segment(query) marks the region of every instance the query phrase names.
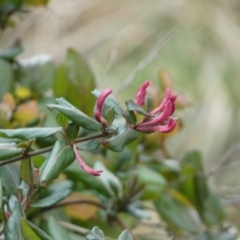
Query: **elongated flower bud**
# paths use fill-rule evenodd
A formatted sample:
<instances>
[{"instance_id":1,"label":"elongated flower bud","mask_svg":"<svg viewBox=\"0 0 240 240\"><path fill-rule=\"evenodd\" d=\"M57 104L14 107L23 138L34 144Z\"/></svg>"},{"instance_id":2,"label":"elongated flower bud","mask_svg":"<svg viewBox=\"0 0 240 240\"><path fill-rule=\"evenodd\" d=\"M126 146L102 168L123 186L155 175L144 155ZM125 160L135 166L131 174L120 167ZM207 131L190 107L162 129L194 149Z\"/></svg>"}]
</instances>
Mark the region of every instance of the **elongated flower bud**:
<instances>
[{"instance_id":1,"label":"elongated flower bud","mask_svg":"<svg viewBox=\"0 0 240 240\"><path fill-rule=\"evenodd\" d=\"M150 87L150 85L149 81L145 81L140 87L137 92L136 96L135 97L135 103L136 103L141 106L143 106L145 102L146 94L146 90L149 85Z\"/></svg>"},{"instance_id":2,"label":"elongated flower bud","mask_svg":"<svg viewBox=\"0 0 240 240\"><path fill-rule=\"evenodd\" d=\"M108 88L106 89L104 89L101 93L96 102L96 106L97 108L95 112L94 113L95 118L98 122L103 123L101 124L105 127L107 126L107 122L105 118L103 117L102 112L105 100L106 99L108 95L112 93L112 89Z\"/></svg>"},{"instance_id":3,"label":"elongated flower bud","mask_svg":"<svg viewBox=\"0 0 240 240\"><path fill-rule=\"evenodd\" d=\"M166 120L168 119L171 114L172 104L169 100L168 102L165 106L164 110L156 117L152 119L145 122L143 122L136 125L140 127L152 126L161 124Z\"/></svg>"},{"instance_id":4,"label":"elongated flower bud","mask_svg":"<svg viewBox=\"0 0 240 240\"><path fill-rule=\"evenodd\" d=\"M100 113L101 114L102 114L102 110L104 105L105 99L106 99L108 95L112 93L112 89L108 88L107 88L103 90L98 98L96 103L97 109Z\"/></svg>"},{"instance_id":5,"label":"elongated flower bud","mask_svg":"<svg viewBox=\"0 0 240 240\"><path fill-rule=\"evenodd\" d=\"M93 169L86 164L82 158L75 144L73 144L73 148L76 158L78 161L80 165L85 172L94 176L100 176L100 174L104 171L100 170L97 170Z\"/></svg>"}]
</instances>

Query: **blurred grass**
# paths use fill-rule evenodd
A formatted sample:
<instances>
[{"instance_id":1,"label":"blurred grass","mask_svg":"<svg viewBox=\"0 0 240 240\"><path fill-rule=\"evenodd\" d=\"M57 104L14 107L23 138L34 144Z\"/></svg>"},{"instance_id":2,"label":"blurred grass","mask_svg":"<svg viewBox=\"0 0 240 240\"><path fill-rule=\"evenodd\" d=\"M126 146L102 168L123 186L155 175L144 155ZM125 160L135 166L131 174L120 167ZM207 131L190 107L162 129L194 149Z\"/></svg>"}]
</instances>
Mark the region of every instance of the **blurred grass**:
<instances>
[{"instance_id":1,"label":"blurred grass","mask_svg":"<svg viewBox=\"0 0 240 240\"><path fill-rule=\"evenodd\" d=\"M19 58L23 59L41 53L46 53L54 56L56 62L61 63L68 47L72 47L85 55L91 64L97 79L99 88L110 87L116 90L121 86L135 66L148 55L155 43L161 39L175 26L182 24L181 30L160 51L156 59L142 71L138 75L130 87L124 90L119 96L122 101L133 96L139 84L147 79L157 83L159 69L166 67L172 76L174 87L185 95L194 105L190 108L174 114L183 118L184 130L168 141L168 148L176 159L180 159L188 149L197 148L203 152L206 167L214 166L225 151L240 138L240 112L239 108L240 96L239 69L240 55L240 4L238 0L222 1L195 1L185 0L170 1L164 0L140 1L134 0L126 1L94 0L90 1L84 0L73 1L52 0L47 8L37 9L25 16L17 16L17 28L5 32L2 41L3 46L9 45L9 39L21 38L26 51ZM222 175L221 183L238 184L237 173L228 180L230 172Z\"/></svg>"}]
</instances>

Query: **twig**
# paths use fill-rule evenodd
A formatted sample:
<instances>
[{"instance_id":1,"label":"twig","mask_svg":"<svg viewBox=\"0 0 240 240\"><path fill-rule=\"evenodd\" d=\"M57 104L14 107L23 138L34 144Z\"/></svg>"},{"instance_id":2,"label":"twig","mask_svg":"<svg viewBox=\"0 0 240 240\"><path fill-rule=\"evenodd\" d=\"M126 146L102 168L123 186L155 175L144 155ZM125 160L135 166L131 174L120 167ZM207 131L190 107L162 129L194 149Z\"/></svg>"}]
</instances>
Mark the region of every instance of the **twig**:
<instances>
[{"instance_id":1,"label":"twig","mask_svg":"<svg viewBox=\"0 0 240 240\"><path fill-rule=\"evenodd\" d=\"M138 63L138 65L131 71L129 75L125 81L119 88L115 93L116 96L121 92L130 86L134 81L139 72L141 71L153 61L157 56L160 50L161 49L178 33L182 26L180 25L178 25L175 27L170 31L154 45L147 57Z\"/></svg>"},{"instance_id":2,"label":"twig","mask_svg":"<svg viewBox=\"0 0 240 240\"><path fill-rule=\"evenodd\" d=\"M99 202L91 200L79 199L74 199L76 200L66 201L65 201L61 203L51 206L47 207L41 210L45 211L50 210L61 207L64 207L69 205L82 204L87 204L96 206L104 210L107 210L107 206L106 206L103 204Z\"/></svg>"},{"instance_id":3,"label":"twig","mask_svg":"<svg viewBox=\"0 0 240 240\"><path fill-rule=\"evenodd\" d=\"M51 146L32 152L26 153L23 155L11 158L0 162L0 166L4 166L4 165L8 164L22 160L24 160L34 156L49 152L53 149L53 146ZM99 138L113 135L116 132L110 131L112 132L103 133L86 137L79 138L74 141L74 143L78 143L83 142L90 140Z\"/></svg>"},{"instance_id":4,"label":"twig","mask_svg":"<svg viewBox=\"0 0 240 240\"><path fill-rule=\"evenodd\" d=\"M228 149L227 150L218 161L220 162L218 165L208 170L206 170L199 172L195 174L191 174L186 176L183 176L177 179L170 182L170 185L176 185L180 183L196 176L205 176L209 178L211 178L213 177L220 172L227 168L240 164L240 161L238 160L231 163L229 163L229 159L232 154L237 150L240 149L240 143L239 141L236 143Z\"/></svg>"},{"instance_id":5,"label":"twig","mask_svg":"<svg viewBox=\"0 0 240 240\"><path fill-rule=\"evenodd\" d=\"M118 54L119 42L118 37L115 42L114 47L112 48L109 60L105 70L104 71L101 77L100 78L99 82L103 83L104 82L109 71L114 64L116 60Z\"/></svg>"},{"instance_id":6,"label":"twig","mask_svg":"<svg viewBox=\"0 0 240 240\"><path fill-rule=\"evenodd\" d=\"M82 235L86 235L86 234L89 230L82 227L80 227L71 223L70 223L63 221L58 221L60 225L70 230L78 233ZM105 236L105 239L108 240L115 240L113 239Z\"/></svg>"},{"instance_id":7,"label":"twig","mask_svg":"<svg viewBox=\"0 0 240 240\"><path fill-rule=\"evenodd\" d=\"M211 176L216 174L217 172L221 171L221 169L225 167L225 165L229 162L230 158L230 157L236 150L240 149L240 143L239 141L236 143L228 149L227 150L218 161L220 163L217 166L212 169L211 168L208 172L208 176L212 177Z\"/></svg>"},{"instance_id":8,"label":"twig","mask_svg":"<svg viewBox=\"0 0 240 240\"><path fill-rule=\"evenodd\" d=\"M132 233L130 229L128 229L128 228L121 220L117 215L116 217L115 215L114 220L123 230L127 229L132 236L134 240L139 240L139 238L138 238Z\"/></svg>"}]
</instances>

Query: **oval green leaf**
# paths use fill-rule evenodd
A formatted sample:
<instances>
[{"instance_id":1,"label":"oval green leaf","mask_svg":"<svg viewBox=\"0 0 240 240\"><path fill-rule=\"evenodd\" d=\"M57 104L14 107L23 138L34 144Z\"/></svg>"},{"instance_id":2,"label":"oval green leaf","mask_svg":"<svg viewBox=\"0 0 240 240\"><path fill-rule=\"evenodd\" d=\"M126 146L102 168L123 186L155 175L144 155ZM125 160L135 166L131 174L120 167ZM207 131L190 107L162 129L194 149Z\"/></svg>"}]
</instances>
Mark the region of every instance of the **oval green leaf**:
<instances>
[{"instance_id":1,"label":"oval green leaf","mask_svg":"<svg viewBox=\"0 0 240 240\"><path fill-rule=\"evenodd\" d=\"M6 239L17 240L25 240L22 234L22 231L20 223L21 218L25 218L24 212L21 205L17 199L16 197L12 196L13 204L14 204L14 208L9 219L8 219L6 224L4 228L4 234Z\"/></svg>"},{"instance_id":2,"label":"oval green leaf","mask_svg":"<svg viewBox=\"0 0 240 240\"><path fill-rule=\"evenodd\" d=\"M61 172L74 161L75 157L75 156L71 147L60 141L57 141L54 146L49 157L45 162L40 170L40 175L39 177L40 185L44 186L47 183L52 180L58 177Z\"/></svg>"},{"instance_id":3,"label":"oval green leaf","mask_svg":"<svg viewBox=\"0 0 240 240\"><path fill-rule=\"evenodd\" d=\"M22 148L18 148L16 143L1 143L0 146L0 160L6 160L6 159L14 157L20 155L22 152Z\"/></svg>"},{"instance_id":4,"label":"oval green leaf","mask_svg":"<svg viewBox=\"0 0 240 240\"><path fill-rule=\"evenodd\" d=\"M94 106L95 100L93 96L89 95L90 91L95 88L95 80L94 75L89 65L84 57L79 53L73 49L69 48L67 52L67 55L64 61L63 65L61 65L57 72L57 74L53 85L54 95L58 97L65 97L69 101L75 106L83 111L88 115L92 115L92 110Z\"/></svg>"},{"instance_id":5,"label":"oval green leaf","mask_svg":"<svg viewBox=\"0 0 240 240\"><path fill-rule=\"evenodd\" d=\"M128 230L124 230L120 235L117 240L133 240L133 238L129 232Z\"/></svg>"},{"instance_id":6,"label":"oval green leaf","mask_svg":"<svg viewBox=\"0 0 240 240\"><path fill-rule=\"evenodd\" d=\"M62 132L60 127L43 127L41 128L22 128L11 130L13 129L0 129L0 137L7 138L17 138L25 140L36 138L36 139L41 138L45 138L50 136L58 132Z\"/></svg>"},{"instance_id":7,"label":"oval green leaf","mask_svg":"<svg viewBox=\"0 0 240 240\"><path fill-rule=\"evenodd\" d=\"M53 184L46 189L41 193L40 200L39 200L35 203L31 204L32 208L33 207L39 208L46 207L53 205L57 203L68 196L72 191L72 187L73 185L71 181L66 180L64 181L63 181Z\"/></svg>"},{"instance_id":8,"label":"oval green leaf","mask_svg":"<svg viewBox=\"0 0 240 240\"><path fill-rule=\"evenodd\" d=\"M146 112L142 107L137 104L131 99L131 100L126 101L125 103L127 107L128 111L136 111L140 114L146 116L152 116Z\"/></svg>"},{"instance_id":9,"label":"oval green leaf","mask_svg":"<svg viewBox=\"0 0 240 240\"><path fill-rule=\"evenodd\" d=\"M47 227L49 235L53 238L51 239L58 240L70 240L70 236L69 236L67 231L61 226L60 225L56 219L54 217L50 216L47 224Z\"/></svg>"},{"instance_id":10,"label":"oval green leaf","mask_svg":"<svg viewBox=\"0 0 240 240\"><path fill-rule=\"evenodd\" d=\"M2 186L3 186L5 190L13 195L17 195L18 193L18 187L20 183L20 174L19 170L15 164L13 163L11 164L5 165L0 167L0 177L2 182Z\"/></svg>"},{"instance_id":11,"label":"oval green leaf","mask_svg":"<svg viewBox=\"0 0 240 240\"><path fill-rule=\"evenodd\" d=\"M197 211L196 210L190 202L180 193L174 190L171 190L164 192L159 199L155 200L155 205L157 210L161 216L166 222L170 223L169 226L173 226L179 229L181 229L194 234L198 233L201 228L201 221Z\"/></svg>"},{"instance_id":12,"label":"oval green leaf","mask_svg":"<svg viewBox=\"0 0 240 240\"><path fill-rule=\"evenodd\" d=\"M74 107L70 107L61 105L53 104L48 104L47 107L51 110L55 109L64 114L71 120L75 123L84 128L88 130L96 131L100 131L102 129L102 125L100 124L96 121L89 117L81 111L78 109Z\"/></svg>"},{"instance_id":13,"label":"oval green leaf","mask_svg":"<svg viewBox=\"0 0 240 240\"><path fill-rule=\"evenodd\" d=\"M27 223L32 229L40 238L42 240L54 240L51 238L43 231L35 225L29 221L25 219L25 220Z\"/></svg>"},{"instance_id":14,"label":"oval green leaf","mask_svg":"<svg viewBox=\"0 0 240 240\"><path fill-rule=\"evenodd\" d=\"M138 183L143 184L145 184L145 186L143 194L141 197L141 199L146 200L155 199L159 197L160 195L164 190L167 184L167 183L164 177L159 173L145 166L139 166L139 164L136 168L136 173L138 177Z\"/></svg>"},{"instance_id":15,"label":"oval green leaf","mask_svg":"<svg viewBox=\"0 0 240 240\"><path fill-rule=\"evenodd\" d=\"M80 145L78 145L78 149L82 151L92 151L98 149L100 145L99 140L92 139L94 140L91 140Z\"/></svg>"},{"instance_id":16,"label":"oval green leaf","mask_svg":"<svg viewBox=\"0 0 240 240\"><path fill-rule=\"evenodd\" d=\"M22 233L25 239L26 240L42 240L42 239L38 237L28 224L24 218L22 218L21 221L21 225Z\"/></svg>"}]
</instances>

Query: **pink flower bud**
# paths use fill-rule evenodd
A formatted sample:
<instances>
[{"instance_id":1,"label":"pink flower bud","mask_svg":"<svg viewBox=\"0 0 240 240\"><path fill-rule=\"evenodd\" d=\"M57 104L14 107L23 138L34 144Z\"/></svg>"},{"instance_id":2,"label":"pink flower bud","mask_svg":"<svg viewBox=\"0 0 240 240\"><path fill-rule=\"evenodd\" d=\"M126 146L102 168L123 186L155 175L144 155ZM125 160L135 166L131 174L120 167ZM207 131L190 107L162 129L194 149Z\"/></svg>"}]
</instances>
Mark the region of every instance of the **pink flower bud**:
<instances>
[{"instance_id":1,"label":"pink flower bud","mask_svg":"<svg viewBox=\"0 0 240 240\"><path fill-rule=\"evenodd\" d=\"M156 108L151 111L150 114L154 115L161 112L162 110L163 112L164 106L168 103L166 102L171 101L172 105L172 107L170 115L172 115L175 110L175 105L174 103L177 97L177 95L171 95L171 91L168 87L165 92L165 96L163 100L159 106L159 107Z\"/></svg>"},{"instance_id":2,"label":"pink flower bud","mask_svg":"<svg viewBox=\"0 0 240 240\"><path fill-rule=\"evenodd\" d=\"M145 122L143 122L136 125L140 127L148 126L152 126L161 124L166 120L168 119L171 114L172 106L172 105L171 101L168 101L160 115L159 115L156 117L152 119Z\"/></svg>"},{"instance_id":3,"label":"pink flower bud","mask_svg":"<svg viewBox=\"0 0 240 240\"><path fill-rule=\"evenodd\" d=\"M108 88L106 89L104 89L101 93L96 102L96 108L97 108L95 112L94 113L95 118L98 122L102 123L105 128L107 126L107 122L102 115L102 112L105 100L106 99L108 95L112 93L112 89Z\"/></svg>"},{"instance_id":4,"label":"pink flower bud","mask_svg":"<svg viewBox=\"0 0 240 240\"><path fill-rule=\"evenodd\" d=\"M78 150L75 144L73 144L73 148L76 158L78 161L83 170L89 174L93 175L94 176L100 176L100 174L104 171L100 170L95 170L91 168L85 163L80 154L78 151Z\"/></svg>"},{"instance_id":5,"label":"pink flower bud","mask_svg":"<svg viewBox=\"0 0 240 240\"><path fill-rule=\"evenodd\" d=\"M175 129L177 122L177 121L171 118L170 118L167 124L165 125L148 126L137 126L136 130L138 130L140 132L150 133L151 132L158 131L163 133L167 133L173 131Z\"/></svg>"},{"instance_id":6,"label":"pink flower bud","mask_svg":"<svg viewBox=\"0 0 240 240\"><path fill-rule=\"evenodd\" d=\"M140 87L137 92L136 96L135 97L135 103L136 103L141 106L143 106L145 102L146 94L146 90L149 85L150 87L150 85L149 81L145 81Z\"/></svg>"},{"instance_id":7,"label":"pink flower bud","mask_svg":"<svg viewBox=\"0 0 240 240\"><path fill-rule=\"evenodd\" d=\"M166 88L165 96L163 100L159 106L148 113L152 116L144 118L142 122L136 124L135 127L136 130L141 132L150 133L156 131L162 132L165 133L173 131L176 126L177 122L177 121L169 117L174 113L175 109L175 101L177 97L177 95L172 95L170 89Z\"/></svg>"},{"instance_id":8,"label":"pink flower bud","mask_svg":"<svg viewBox=\"0 0 240 240\"><path fill-rule=\"evenodd\" d=\"M97 109L98 110L100 114L102 114L102 110L104 105L105 99L106 99L108 95L112 93L112 89L108 88L103 90L98 98L96 103Z\"/></svg>"}]
</instances>

